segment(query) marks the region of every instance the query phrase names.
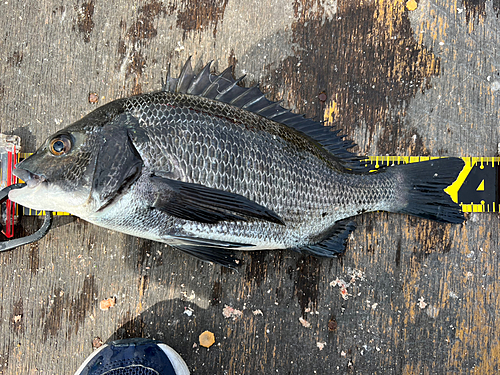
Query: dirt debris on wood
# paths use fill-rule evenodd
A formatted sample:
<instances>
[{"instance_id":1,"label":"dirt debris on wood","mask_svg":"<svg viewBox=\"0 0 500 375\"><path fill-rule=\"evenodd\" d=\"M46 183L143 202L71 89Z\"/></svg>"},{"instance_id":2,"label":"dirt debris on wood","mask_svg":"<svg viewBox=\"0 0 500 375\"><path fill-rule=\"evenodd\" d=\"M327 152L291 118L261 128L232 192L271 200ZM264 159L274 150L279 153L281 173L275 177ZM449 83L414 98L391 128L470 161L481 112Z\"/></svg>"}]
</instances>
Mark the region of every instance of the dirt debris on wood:
<instances>
[{"instance_id":1,"label":"dirt debris on wood","mask_svg":"<svg viewBox=\"0 0 500 375\"><path fill-rule=\"evenodd\" d=\"M243 312L240 310L239 310L227 305L225 305L225 306L223 309L223 316L228 319L232 319L234 321L243 316Z\"/></svg>"},{"instance_id":2,"label":"dirt debris on wood","mask_svg":"<svg viewBox=\"0 0 500 375\"><path fill-rule=\"evenodd\" d=\"M309 322L305 319L301 317L300 316L299 321L303 327L307 328L311 328L311 323Z\"/></svg>"}]
</instances>

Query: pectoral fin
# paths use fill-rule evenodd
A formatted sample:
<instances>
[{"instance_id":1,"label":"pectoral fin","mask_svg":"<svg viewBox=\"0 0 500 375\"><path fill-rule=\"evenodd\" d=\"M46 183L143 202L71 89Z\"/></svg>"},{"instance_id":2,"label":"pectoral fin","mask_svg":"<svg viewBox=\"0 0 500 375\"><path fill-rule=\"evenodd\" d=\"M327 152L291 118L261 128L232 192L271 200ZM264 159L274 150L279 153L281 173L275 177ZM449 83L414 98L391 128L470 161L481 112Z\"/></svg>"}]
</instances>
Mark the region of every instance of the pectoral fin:
<instances>
[{"instance_id":1,"label":"pectoral fin","mask_svg":"<svg viewBox=\"0 0 500 375\"><path fill-rule=\"evenodd\" d=\"M248 217L264 220L275 223L284 224L281 218L274 212L240 195L216 189L206 187L198 184L188 183L157 176L152 176L151 179L156 191L156 198L153 207L179 218L206 223L216 223L222 221L247 221Z\"/></svg>"}]
</instances>

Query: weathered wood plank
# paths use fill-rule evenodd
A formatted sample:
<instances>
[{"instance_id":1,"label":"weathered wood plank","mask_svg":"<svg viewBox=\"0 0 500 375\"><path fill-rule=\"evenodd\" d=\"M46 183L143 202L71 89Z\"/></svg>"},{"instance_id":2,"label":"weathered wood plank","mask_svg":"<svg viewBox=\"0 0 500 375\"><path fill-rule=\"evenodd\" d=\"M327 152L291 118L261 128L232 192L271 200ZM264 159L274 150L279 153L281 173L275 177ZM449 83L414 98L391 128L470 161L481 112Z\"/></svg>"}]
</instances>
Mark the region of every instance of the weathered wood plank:
<instances>
[{"instance_id":1,"label":"weathered wood plank","mask_svg":"<svg viewBox=\"0 0 500 375\"><path fill-rule=\"evenodd\" d=\"M342 261L316 259L285 251L242 254L243 265L239 273L202 263L159 244L104 230L73 218L57 218L55 228L41 242L0 255L0 374L71 374L92 350L92 340L142 336L162 339L181 353L194 373L233 374L258 373L324 374L339 373L469 373L486 374L499 372L498 313L500 287L498 265L499 223L497 215L471 214L463 226L441 225L403 216L375 213L362 216ZM257 83L275 99L284 99L287 106L312 117L330 119L359 144L358 150L368 154L497 156L499 139L500 38L497 2L421 0L414 11L408 11L404 1L241 1L213 0L161 2L150 0L136 4L122 0L75 2L45 0L31 3L5 1L0 4L3 25L0 41L0 131L21 135L25 151L33 151L51 133L97 107L89 101L89 93L97 93L100 104L135 93L157 90L168 62L176 72L188 56L205 62L214 59L219 71L232 62L237 75L247 73L247 83ZM208 329L216 334L216 344L209 349L194 347L201 332ZM222 317L225 304L244 312L236 321ZM19 232L35 230L36 219L22 218ZM116 296L116 306L101 312L98 301ZM350 283L344 300L337 279ZM302 318L312 325L306 329L298 320Z\"/></svg>"}]
</instances>

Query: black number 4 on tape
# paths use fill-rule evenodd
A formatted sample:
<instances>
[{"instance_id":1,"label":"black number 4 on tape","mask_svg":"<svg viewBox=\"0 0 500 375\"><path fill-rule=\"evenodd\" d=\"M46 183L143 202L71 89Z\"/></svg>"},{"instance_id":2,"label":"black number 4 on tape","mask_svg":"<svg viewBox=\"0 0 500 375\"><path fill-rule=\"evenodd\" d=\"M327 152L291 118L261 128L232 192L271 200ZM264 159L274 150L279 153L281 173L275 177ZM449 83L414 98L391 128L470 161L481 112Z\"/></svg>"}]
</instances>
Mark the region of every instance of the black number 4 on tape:
<instances>
[{"instance_id":1,"label":"black number 4 on tape","mask_svg":"<svg viewBox=\"0 0 500 375\"><path fill-rule=\"evenodd\" d=\"M499 180L500 176L498 172L500 165L500 157L462 157L465 163L464 167L454 183L447 188L445 190L455 202L460 204L464 212L500 212L499 186L500 182ZM394 164L403 164L416 162L439 158L440 157L409 157L387 156L373 156L366 159L367 165L373 165L374 169Z\"/></svg>"}]
</instances>

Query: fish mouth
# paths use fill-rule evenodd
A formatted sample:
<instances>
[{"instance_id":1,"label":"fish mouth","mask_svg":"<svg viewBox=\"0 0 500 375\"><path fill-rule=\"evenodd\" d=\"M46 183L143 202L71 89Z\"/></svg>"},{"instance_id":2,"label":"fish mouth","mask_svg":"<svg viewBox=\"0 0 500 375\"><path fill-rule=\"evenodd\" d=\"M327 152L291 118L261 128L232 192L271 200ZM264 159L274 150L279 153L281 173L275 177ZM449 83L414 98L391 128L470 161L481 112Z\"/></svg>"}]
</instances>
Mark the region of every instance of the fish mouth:
<instances>
[{"instance_id":1,"label":"fish mouth","mask_svg":"<svg viewBox=\"0 0 500 375\"><path fill-rule=\"evenodd\" d=\"M46 179L43 175L39 175L31 172L27 170L23 169L16 168L15 170L14 168L13 174L20 179L25 182L28 188L34 188L46 181Z\"/></svg>"}]
</instances>

